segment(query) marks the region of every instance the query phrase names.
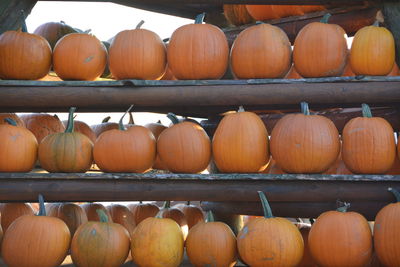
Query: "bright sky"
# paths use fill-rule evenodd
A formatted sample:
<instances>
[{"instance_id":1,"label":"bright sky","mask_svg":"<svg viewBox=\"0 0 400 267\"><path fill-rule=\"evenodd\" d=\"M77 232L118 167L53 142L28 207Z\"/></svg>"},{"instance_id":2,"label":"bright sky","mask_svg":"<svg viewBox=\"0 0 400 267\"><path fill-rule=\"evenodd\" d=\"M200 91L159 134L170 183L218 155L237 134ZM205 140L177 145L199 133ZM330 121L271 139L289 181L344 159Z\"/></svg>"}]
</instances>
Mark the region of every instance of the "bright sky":
<instances>
[{"instance_id":1,"label":"bright sky","mask_svg":"<svg viewBox=\"0 0 400 267\"><path fill-rule=\"evenodd\" d=\"M150 30L156 33L163 39L171 36L172 33L177 27L194 22L192 20L151 12L111 3L66 2L58 1L39 1L35 6L26 21L29 32L33 32L40 25L47 22L53 22L63 21L70 26L84 30L91 29L92 34L101 40L108 40L122 30L133 29L142 20L146 21L142 28ZM91 124L100 123L103 118L109 115L112 117L111 121L118 121L122 113L112 113L108 114L98 113L96 114L82 113L76 118ZM161 119L164 125L168 125L169 121L164 115L149 113L134 113L136 123L141 125ZM59 114L61 120L67 119L67 114Z\"/></svg>"}]
</instances>

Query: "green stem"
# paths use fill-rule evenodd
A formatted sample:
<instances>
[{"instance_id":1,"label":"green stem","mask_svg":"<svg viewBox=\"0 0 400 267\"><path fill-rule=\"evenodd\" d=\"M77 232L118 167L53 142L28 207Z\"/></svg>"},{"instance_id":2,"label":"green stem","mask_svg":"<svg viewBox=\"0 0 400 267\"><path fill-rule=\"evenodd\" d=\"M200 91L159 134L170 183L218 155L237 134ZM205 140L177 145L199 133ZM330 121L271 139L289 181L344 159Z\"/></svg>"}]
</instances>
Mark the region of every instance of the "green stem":
<instances>
[{"instance_id":1,"label":"green stem","mask_svg":"<svg viewBox=\"0 0 400 267\"><path fill-rule=\"evenodd\" d=\"M331 16L331 14L330 13L326 13L322 18L320 21L322 23L323 23L327 24L329 20L329 19Z\"/></svg>"},{"instance_id":2,"label":"green stem","mask_svg":"<svg viewBox=\"0 0 400 267\"><path fill-rule=\"evenodd\" d=\"M21 12L21 31L26 33L28 32L27 27L25 20L25 14L24 10L19 11Z\"/></svg>"},{"instance_id":3,"label":"green stem","mask_svg":"<svg viewBox=\"0 0 400 267\"><path fill-rule=\"evenodd\" d=\"M388 190L390 192L395 196L397 202L400 202L400 194L396 189L389 187Z\"/></svg>"},{"instance_id":4,"label":"green stem","mask_svg":"<svg viewBox=\"0 0 400 267\"><path fill-rule=\"evenodd\" d=\"M142 20L137 24L136 29L140 29L141 27L145 22L146 21Z\"/></svg>"},{"instance_id":5,"label":"green stem","mask_svg":"<svg viewBox=\"0 0 400 267\"><path fill-rule=\"evenodd\" d=\"M264 217L267 218L272 218L275 216L273 216L271 208L265 195L262 191L258 191L259 196L262 204L263 208Z\"/></svg>"},{"instance_id":6,"label":"green stem","mask_svg":"<svg viewBox=\"0 0 400 267\"><path fill-rule=\"evenodd\" d=\"M372 113L370 108L367 104L363 103L362 106L362 113L363 117L372 118Z\"/></svg>"},{"instance_id":7,"label":"green stem","mask_svg":"<svg viewBox=\"0 0 400 267\"><path fill-rule=\"evenodd\" d=\"M168 38L166 38L162 40L164 43L168 43L170 40L169 36Z\"/></svg>"},{"instance_id":8,"label":"green stem","mask_svg":"<svg viewBox=\"0 0 400 267\"><path fill-rule=\"evenodd\" d=\"M165 209L169 209L170 207L170 201L168 200L169 201L165 201L162 208Z\"/></svg>"},{"instance_id":9,"label":"green stem","mask_svg":"<svg viewBox=\"0 0 400 267\"><path fill-rule=\"evenodd\" d=\"M133 105L131 105L128 109L123 115L120 119L119 122L119 130L123 130L122 131L126 130L123 123L123 119L127 113L131 112L130 111L133 107Z\"/></svg>"},{"instance_id":10,"label":"green stem","mask_svg":"<svg viewBox=\"0 0 400 267\"><path fill-rule=\"evenodd\" d=\"M343 206L337 208L337 211L345 213L345 211L346 213L349 207L350 209L350 203L348 203L344 202L343 205Z\"/></svg>"},{"instance_id":11,"label":"green stem","mask_svg":"<svg viewBox=\"0 0 400 267\"><path fill-rule=\"evenodd\" d=\"M5 118L4 121L10 125L14 126L18 126L17 125L16 121L11 118Z\"/></svg>"},{"instance_id":12,"label":"green stem","mask_svg":"<svg viewBox=\"0 0 400 267\"><path fill-rule=\"evenodd\" d=\"M129 120L128 124L134 125L134 121L132 113L133 112L129 112Z\"/></svg>"},{"instance_id":13,"label":"green stem","mask_svg":"<svg viewBox=\"0 0 400 267\"><path fill-rule=\"evenodd\" d=\"M104 222L107 223L108 221L108 217L106 213L105 214L104 210L100 209L97 209L96 212L98 214L100 221L100 222Z\"/></svg>"},{"instance_id":14,"label":"green stem","mask_svg":"<svg viewBox=\"0 0 400 267\"><path fill-rule=\"evenodd\" d=\"M167 116L171 121L173 124L177 124L179 123L179 119L177 117L174 113L168 113Z\"/></svg>"},{"instance_id":15,"label":"green stem","mask_svg":"<svg viewBox=\"0 0 400 267\"><path fill-rule=\"evenodd\" d=\"M256 21L255 23L256 25L265 24L263 21Z\"/></svg>"},{"instance_id":16,"label":"green stem","mask_svg":"<svg viewBox=\"0 0 400 267\"><path fill-rule=\"evenodd\" d=\"M38 216L46 216L46 211L44 203L44 199L43 195L39 194L38 198L39 204L39 209Z\"/></svg>"},{"instance_id":17,"label":"green stem","mask_svg":"<svg viewBox=\"0 0 400 267\"><path fill-rule=\"evenodd\" d=\"M207 213L206 223L207 222L214 222L215 220L213 213L210 209Z\"/></svg>"},{"instance_id":18,"label":"green stem","mask_svg":"<svg viewBox=\"0 0 400 267\"><path fill-rule=\"evenodd\" d=\"M206 14L205 12L202 13L196 16L195 20L195 24L202 24L204 20L204 18Z\"/></svg>"},{"instance_id":19,"label":"green stem","mask_svg":"<svg viewBox=\"0 0 400 267\"><path fill-rule=\"evenodd\" d=\"M301 110L302 114L306 115L310 115L310 113L308 103L303 101L302 103L301 101Z\"/></svg>"},{"instance_id":20,"label":"green stem","mask_svg":"<svg viewBox=\"0 0 400 267\"><path fill-rule=\"evenodd\" d=\"M378 27L379 27L380 22L377 20L373 23L373 26Z\"/></svg>"},{"instance_id":21,"label":"green stem","mask_svg":"<svg viewBox=\"0 0 400 267\"><path fill-rule=\"evenodd\" d=\"M160 124L161 124L161 120L158 120L157 123Z\"/></svg>"},{"instance_id":22,"label":"green stem","mask_svg":"<svg viewBox=\"0 0 400 267\"><path fill-rule=\"evenodd\" d=\"M72 133L74 130L74 112L76 111L76 107L71 107L69 111L68 122L67 127L65 131L65 133Z\"/></svg>"},{"instance_id":23,"label":"green stem","mask_svg":"<svg viewBox=\"0 0 400 267\"><path fill-rule=\"evenodd\" d=\"M102 123L106 123L110 121L109 120L112 118L109 116L105 117L102 121Z\"/></svg>"}]
</instances>

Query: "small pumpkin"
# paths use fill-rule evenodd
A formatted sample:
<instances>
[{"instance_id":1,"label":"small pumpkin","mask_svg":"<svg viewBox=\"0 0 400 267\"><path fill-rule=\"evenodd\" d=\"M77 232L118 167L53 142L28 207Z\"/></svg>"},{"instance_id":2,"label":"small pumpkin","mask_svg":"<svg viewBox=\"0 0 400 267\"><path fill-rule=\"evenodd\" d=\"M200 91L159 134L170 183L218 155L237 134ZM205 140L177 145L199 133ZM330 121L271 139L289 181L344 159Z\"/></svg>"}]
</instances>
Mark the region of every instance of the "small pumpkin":
<instances>
[{"instance_id":1,"label":"small pumpkin","mask_svg":"<svg viewBox=\"0 0 400 267\"><path fill-rule=\"evenodd\" d=\"M109 121L111 118L112 117L108 116L104 118L100 124L90 125L92 126L90 126L94 133L95 133L96 137L100 136L100 134L106 131L114 129L118 129L118 123L113 122L109 122Z\"/></svg>"},{"instance_id":2,"label":"small pumpkin","mask_svg":"<svg viewBox=\"0 0 400 267\"><path fill-rule=\"evenodd\" d=\"M174 207L171 208L170 203L170 201L165 201L163 206L159 213L162 218L169 218L175 221L180 227L182 231L184 239L186 239L189 230L187 221L184 213L180 210Z\"/></svg>"},{"instance_id":3,"label":"small pumpkin","mask_svg":"<svg viewBox=\"0 0 400 267\"><path fill-rule=\"evenodd\" d=\"M118 204L112 204L108 206L107 205L107 209L112 218L112 221L121 225L127 230L129 234L131 234L136 226L133 216L133 215L129 209L125 206Z\"/></svg>"},{"instance_id":4,"label":"small pumpkin","mask_svg":"<svg viewBox=\"0 0 400 267\"><path fill-rule=\"evenodd\" d=\"M76 33L79 31L68 25L63 21L59 21L61 22L48 22L43 24L39 26L35 29L34 34L39 35L45 38L49 43L52 49L53 49L58 40L64 36L71 33Z\"/></svg>"},{"instance_id":5,"label":"small pumpkin","mask_svg":"<svg viewBox=\"0 0 400 267\"><path fill-rule=\"evenodd\" d=\"M124 263L128 255L130 242L129 235L126 229L119 224L108 221L108 218L102 209L96 210L101 221L97 222L88 222L80 226L73 237L71 244L71 257L74 264L81 267L119 267Z\"/></svg>"},{"instance_id":6,"label":"small pumpkin","mask_svg":"<svg viewBox=\"0 0 400 267\"><path fill-rule=\"evenodd\" d=\"M86 172L91 166L93 161L93 157L92 153L93 149L93 142L85 135L78 132L74 132L74 123L73 118L76 107L71 107L69 113L68 125L64 133L57 133L46 136L39 145L38 156L42 168L49 172L56 172L60 173L64 172L71 173L77 173Z\"/></svg>"},{"instance_id":7,"label":"small pumpkin","mask_svg":"<svg viewBox=\"0 0 400 267\"><path fill-rule=\"evenodd\" d=\"M138 225L140 222L149 217L154 217L158 214L160 210L158 206L152 203L143 203L141 200L139 203L135 204L129 204L128 207L131 212L132 212L135 224Z\"/></svg>"},{"instance_id":8,"label":"small pumpkin","mask_svg":"<svg viewBox=\"0 0 400 267\"><path fill-rule=\"evenodd\" d=\"M143 126L149 129L153 134L156 140L158 140L158 138L162 131L163 131L169 127L167 127L161 124L161 123L160 119L157 123L149 123ZM154 163L152 167L153 169L166 170L167 170L167 168L165 164L161 161L160 157L157 151L157 155Z\"/></svg>"},{"instance_id":9,"label":"small pumpkin","mask_svg":"<svg viewBox=\"0 0 400 267\"><path fill-rule=\"evenodd\" d=\"M2 230L5 232L11 224L13 222L18 218L25 215L34 215L34 212L32 208L29 204L25 203L2 203L1 205L0 203L1 224Z\"/></svg>"},{"instance_id":10,"label":"small pumpkin","mask_svg":"<svg viewBox=\"0 0 400 267\"><path fill-rule=\"evenodd\" d=\"M65 131L65 127L60 120L57 115L52 116L48 114L44 113L34 113L32 114L24 114L19 117L24 121L24 123L26 128L32 132L35 136L39 144L45 136L56 133L60 133Z\"/></svg>"},{"instance_id":11,"label":"small pumpkin","mask_svg":"<svg viewBox=\"0 0 400 267\"><path fill-rule=\"evenodd\" d=\"M223 12L225 17L229 23L235 26L241 26L239 25L249 24L254 22L254 20L250 15L247 10L246 5L230 4L224 4L223 7Z\"/></svg>"},{"instance_id":12,"label":"small pumpkin","mask_svg":"<svg viewBox=\"0 0 400 267\"><path fill-rule=\"evenodd\" d=\"M190 230L185 243L186 247L186 251L190 261L195 266L204 266L227 267L232 267L235 265L237 258L237 253L236 238L233 232L228 225L222 222L215 222L211 211L208 211L207 222L202 222L197 224L192 228ZM220 251L222 247L224 251Z\"/></svg>"},{"instance_id":13,"label":"small pumpkin","mask_svg":"<svg viewBox=\"0 0 400 267\"><path fill-rule=\"evenodd\" d=\"M0 125L3 124L10 124L5 121L6 118L10 118L10 119L14 120L17 126L25 127L25 125L24 123L18 115L14 113L0 113Z\"/></svg>"},{"instance_id":14,"label":"small pumpkin","mask_svg":"<svg viewBox=\"0 0 400 267\"><path fill-rule=\"evenodd\" d=\"M112 222L112 218L105 206L100 203L86 203L81 205L80 205L86 214L88 221L100 221L101 218L100 218L98 213L97 210L102 210L108 217L108 221L111 222Z\"/></svg>"},{"instance_id":15,"label":"small pumpkin","mask_svg":"<svg viewBox=\"0 0 400 267\"><path fill-rule=\"evenodd\" d=\"M203 222L204 222L204 217L202 209L200 207L193 205L190 204L190 201L187 201L187 203L179 204L173 207L177 208L182 211L187 221L187 223L189 230L198 223Z\"/></svg>"},{"instance_id":16,"label":"small pumpkin","mask_svg":"<svg viewBox=\"0 0 400 267\"><path fill-rule=\"evenodd\" d=\"M96 140L96 135L89 125L82 121L77 120L76 121L74 117L73 124L74 122L73 129L74 127L74 132L78 132L83 134L87 136L91 141L92 141L93 145ZM68 121L66 120L62 122L65 128L67 128L68 124Z\"/></svg>"}]
</instances>

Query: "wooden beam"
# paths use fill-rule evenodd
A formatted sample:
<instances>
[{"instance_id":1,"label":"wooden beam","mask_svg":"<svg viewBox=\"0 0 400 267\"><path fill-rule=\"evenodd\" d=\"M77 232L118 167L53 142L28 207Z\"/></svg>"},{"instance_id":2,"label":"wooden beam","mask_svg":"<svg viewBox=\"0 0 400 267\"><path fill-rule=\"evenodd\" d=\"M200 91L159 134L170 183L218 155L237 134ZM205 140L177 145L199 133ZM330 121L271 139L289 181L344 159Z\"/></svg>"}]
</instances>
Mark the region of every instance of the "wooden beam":
<instances>
[{"instance_id":1,"label":"wooden beam","mask_svg":"<svg viewBox=\"0 0 400 267\"><path fill-rule=\"evenodd\" d=\"M400 61L400 4L397 0L397 2L384 3L383 8L383 12L385 20L386 27L391 31L395 39L396 45L396 61L399 65Z\"/></svg>"},{"instance_id":2,"label":"wooden beam","mask_svg":"<svg viewBox=\"0 0 400 267\"><path fill-rule=\"evenodd\" d=\"M21 15L20 10L24 10L25 16L29 15L37 0L2 0L0 4L0 34L8 30L16 30L21 27Z\"/></svg>"}]
</instances>

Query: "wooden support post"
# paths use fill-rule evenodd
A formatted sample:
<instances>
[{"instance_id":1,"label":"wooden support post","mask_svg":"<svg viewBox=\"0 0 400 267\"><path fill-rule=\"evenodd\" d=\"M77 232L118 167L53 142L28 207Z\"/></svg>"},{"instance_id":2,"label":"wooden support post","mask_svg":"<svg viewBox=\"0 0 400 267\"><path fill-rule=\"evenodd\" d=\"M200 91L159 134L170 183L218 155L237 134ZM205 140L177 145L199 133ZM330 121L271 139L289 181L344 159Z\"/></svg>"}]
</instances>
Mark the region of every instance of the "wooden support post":
<instances>
[{"instance_id":1,"label":"wooden support post","mask_svg":"<svg viewBox=\"0 0 400 267\"><path fill-rule=\"evenodd\" d=\"M383 5L383 15L384 13L386 27L391 31L394 37L396 44L396 61L398 65L400 62L400 2L396 1L398 2L385 2Z\"/></svg>"},{"instance_id":2,"label":"wooden support post","mask_svg":"<svg viewBox=\"0 0 400 267\"><path fill-rule=\"evenodd\" d=\"M26 16L30 13L35 4L36 4L37 0L1 0L0 5L0 34L8 30L17 30L21 25L21 18L20 11L23 10Z\"/></svg>"}]
</instances>

